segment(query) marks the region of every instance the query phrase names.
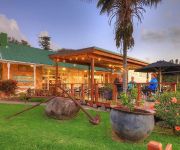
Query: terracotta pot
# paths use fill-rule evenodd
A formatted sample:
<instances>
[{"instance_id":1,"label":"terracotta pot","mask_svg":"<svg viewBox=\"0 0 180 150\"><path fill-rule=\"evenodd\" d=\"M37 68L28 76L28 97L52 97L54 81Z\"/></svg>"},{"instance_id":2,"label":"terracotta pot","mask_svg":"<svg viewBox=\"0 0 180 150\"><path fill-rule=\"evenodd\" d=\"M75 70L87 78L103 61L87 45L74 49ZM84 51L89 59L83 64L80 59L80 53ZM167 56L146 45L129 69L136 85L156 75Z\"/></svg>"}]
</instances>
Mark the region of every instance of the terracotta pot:
<instances>
[{"instance_id":1,"label":"terracotta pot","mask_svg":"<svg viewBox=\"0 0 180 150\"><path fill-rule=\"evenodd\" d=\"M114 131L121 139L129 141L133 141L136 142L144 139L148 136L149 136L152 131L154 127L154 114L145 110L135 109L134 112L130 112L126 109L122 108L118 107L120 108L112 108L110 114L112 128Z\"/></svg>"}]
</instances>

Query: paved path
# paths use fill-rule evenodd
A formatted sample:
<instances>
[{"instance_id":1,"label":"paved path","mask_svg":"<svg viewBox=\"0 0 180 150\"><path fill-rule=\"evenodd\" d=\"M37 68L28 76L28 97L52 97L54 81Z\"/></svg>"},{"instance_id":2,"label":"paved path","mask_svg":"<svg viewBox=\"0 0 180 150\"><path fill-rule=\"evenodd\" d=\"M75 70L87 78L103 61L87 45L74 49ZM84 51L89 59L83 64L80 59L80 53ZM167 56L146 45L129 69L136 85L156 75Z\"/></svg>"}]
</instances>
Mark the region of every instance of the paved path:
<instances>
[{"instance_id":1,"label":"paved path","mask_svg":"<svg viewBox=\"0 0 180 150\"><path fill-rule=\"evenodd\" d=\"M26 102L12 101L0 100L0 104L15 104L28 105L35 105L39 103L40 102ZM82 106L86 109L98 111L102 111L104 112L106 111L100 110L92 107L86 106ZM42 103L41 105L46 106L46 103Z\"/></svg>"},{"instance_id":2,"label":"paved path","mask_svg":"<svg viewBox=\"0 0 180 150\"><path fill-rule=\"evenodd\" d=\"M38 102L22 102L14 101L10 101L0 100L0 104L17 104L30 105L34 105L40 103ZM44 103L43 105L45 105Z\"/></svg>"},{"instance_id":3,"label":"paved path","mask_svg":"<svg viewBox=\"0 0 180 150\"><path fill-rule=\"evenodd\" d=\"M25 102L11 101L0 100L0 104L14 104L29 105L35 105L39 103L40 102ZM149 106L153 104L153 102L145 102L145 104L144 109L145 109L153 113L156 113L151 109L149 109ZM81 105L86 109L90 109L91 110L98 111L107 112L107 111L95 108L87 106L85 106ZM45 106L47 104L43 103L41 105Z\"/></svg>"}]
</instances>

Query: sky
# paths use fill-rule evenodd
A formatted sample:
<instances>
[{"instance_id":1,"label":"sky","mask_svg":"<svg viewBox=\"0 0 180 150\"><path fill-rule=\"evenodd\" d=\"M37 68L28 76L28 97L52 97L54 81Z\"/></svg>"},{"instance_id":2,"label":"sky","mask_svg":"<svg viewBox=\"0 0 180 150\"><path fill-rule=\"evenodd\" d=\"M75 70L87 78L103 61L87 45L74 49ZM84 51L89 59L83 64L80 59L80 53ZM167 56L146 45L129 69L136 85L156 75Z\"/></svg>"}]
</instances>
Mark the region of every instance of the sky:
<instances>
[{"instance_id":1,"label":"sky","mask_svg":"<svg viewBox=\"0 0 180 150\"><path fill-rule=\"evenodd\" d=\"M90 3L85 0L0 0L0 32L5 32L19 40L23 39L28 41L33 47L39 47L38 40L38 35L49 35L51 38L51 47L54 49L66 48L77 49L93 46L95 46L116 52L120 52L119 48L117 49L115 44L113 24L108 23L109 20L107 15L100 15L99 10L96 6L96 0L94 2ZM135 46L128 51L128 56L134 57L145 61L152 62L160 60L180 59L180 0L164 0L155 8L147 8L141 23L134 21L134 30Z\"/></svg>"}]
</instances>

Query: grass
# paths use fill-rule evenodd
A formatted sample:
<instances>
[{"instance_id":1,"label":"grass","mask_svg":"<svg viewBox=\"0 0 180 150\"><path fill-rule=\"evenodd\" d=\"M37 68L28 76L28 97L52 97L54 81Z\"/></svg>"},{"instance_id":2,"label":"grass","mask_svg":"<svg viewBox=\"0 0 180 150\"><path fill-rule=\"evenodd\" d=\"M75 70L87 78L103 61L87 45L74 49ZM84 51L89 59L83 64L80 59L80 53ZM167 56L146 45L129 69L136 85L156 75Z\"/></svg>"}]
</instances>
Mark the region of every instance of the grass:
<instances>
[{"instance_id":1,"label":"grass","mask_svg":"<svg viewBox=\"0 0 180 150\"><path fill-rule=\"evenodd\" d=\"M60 121L48 118L44 113L44 109L43 106L39 107L10 120L5 120L4 118L9 115L23 109L28 106L22 105L14 105L0 104L0 149L5 150L85 150L83 149L89 150L93 149L100 150L111 150L109 149L118 150L146 150L146 144L151 140L161 141L165 146L168 142L173 144L173 150L178 150L180 147L180 137L172 135L168 135L161 133L157 133L153 132L146 140L140 143L134 144L130 143L118 142L113 141L111 137L111 128L109 118L109 113L104 112L100 112L102 120L100 125L96 126L90 125L86 117L81 111L78 116L78 117L68 121ZM92 115L96 112L91 111Z\"/></svg>"}]
</instances>

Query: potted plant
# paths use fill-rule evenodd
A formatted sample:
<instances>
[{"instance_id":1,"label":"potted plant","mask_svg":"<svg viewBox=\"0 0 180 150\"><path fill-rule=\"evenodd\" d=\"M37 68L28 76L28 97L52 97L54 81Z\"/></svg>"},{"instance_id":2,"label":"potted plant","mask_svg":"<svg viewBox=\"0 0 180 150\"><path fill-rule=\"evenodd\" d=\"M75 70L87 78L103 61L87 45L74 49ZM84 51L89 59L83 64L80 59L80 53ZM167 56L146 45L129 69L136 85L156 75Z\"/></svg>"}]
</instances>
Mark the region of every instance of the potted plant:
<instances>
[{"instance_id":1,"label":"potted plant","mask_svg":"<svg viewBox=\"0 0 180 150\"><path fill-rule=\"evenodd\" d=\"M163 121L165 124L165 126L169 127L173 130L174 134L179 135L180 135L180 92L175 93L173 92L167 92L169 93L164 93L160 95L157 96L157 101L155 105L156 112L156 116L163 120Z\"/></svg>"},{"instance_id":2,"label":"potted plant","mask_svg":"<svg viewBox=\"0 0 180 150\"><path fill-rule=\"evenodd\" d=\"M148 111L140 109L135 108L135 102L137 95L137 91L138 90L134 89L129 93L128 94L122 93L121 96L121 106L112 108L110 114L111 122L113 131L122 139L127 141L131 141L136 142L145 139L152 131L154 127L154 114Z\"/></svg>"},{"instance_id":3,"label":"potted plant","mask_svg":"<svg viewBox=\"0 0 180 150\"><path fill-rule=\"evenodd\" d=\"M106 83L103 87L100 88L101 93L102 91L103 97L107 100L112 100L112 94L113 88L112 84L110 84Z\"/></svg>"}]
</instances>

